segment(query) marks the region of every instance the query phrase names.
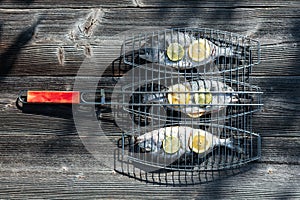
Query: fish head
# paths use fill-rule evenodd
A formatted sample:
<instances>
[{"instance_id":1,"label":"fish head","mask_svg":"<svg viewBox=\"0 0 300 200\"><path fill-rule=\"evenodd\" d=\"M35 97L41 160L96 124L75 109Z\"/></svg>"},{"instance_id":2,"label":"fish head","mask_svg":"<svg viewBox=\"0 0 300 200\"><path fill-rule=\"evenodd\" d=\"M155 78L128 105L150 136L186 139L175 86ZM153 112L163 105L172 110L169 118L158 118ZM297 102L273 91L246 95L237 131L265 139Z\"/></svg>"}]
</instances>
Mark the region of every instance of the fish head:
<instances>
[{"instance_id":1,"label":"fish head","mask_svg":"<svg viewBox=\"0 0 300 200\"><path fill-rule=\"evenodd\" d=\"M162 145L159 145L157 141L156 141L152 138L145 140L138 143L138 146L142 149L143 149L148 152L156 152L160 149L158 148Z\"/></svg>"},{"instance_id":2,"label":"fish head","mask_svg":"<svg viewBox=\"0 0 300 200\"><path fill-rule=\"evenodd\" d=\"M157 48L150 48L144 47L146 48L141 48L139 52L139 57L146 60L150 62L154 62L159 63L165 61L165 59L166 59L164 50Z\"/></svg>"}]
</instances>

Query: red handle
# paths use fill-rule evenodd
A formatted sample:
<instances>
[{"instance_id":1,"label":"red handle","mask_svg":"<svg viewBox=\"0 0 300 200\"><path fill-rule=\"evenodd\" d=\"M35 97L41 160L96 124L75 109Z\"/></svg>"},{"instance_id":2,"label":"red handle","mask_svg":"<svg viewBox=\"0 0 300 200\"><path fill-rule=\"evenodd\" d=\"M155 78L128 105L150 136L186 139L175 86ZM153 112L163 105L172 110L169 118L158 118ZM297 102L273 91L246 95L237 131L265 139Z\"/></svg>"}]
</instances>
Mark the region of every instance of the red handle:
<instances>
[{"instance_id":1,"label":"red handle","mask_svg":"<svg viewBox=\"0 0 300 200\"><path fill-rule=\"evenodd\" d=\"M30 103L49 103L68 104L79 104L80 102L80 92L78 91L27 91L27 102Z\"/></svg>"}]
</instances>

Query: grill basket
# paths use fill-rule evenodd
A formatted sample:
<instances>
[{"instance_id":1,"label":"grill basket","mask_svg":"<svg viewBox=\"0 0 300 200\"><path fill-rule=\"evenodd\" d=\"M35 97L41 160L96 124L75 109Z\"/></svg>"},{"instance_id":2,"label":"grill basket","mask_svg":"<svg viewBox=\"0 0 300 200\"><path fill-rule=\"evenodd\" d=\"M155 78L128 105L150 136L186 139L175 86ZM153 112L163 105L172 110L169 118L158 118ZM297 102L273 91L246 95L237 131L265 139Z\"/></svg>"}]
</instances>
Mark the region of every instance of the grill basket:
<instances>
[{"instance_id":1,"label":"grill basket","mask_svg":"<svg viewBox=\"0 0 300 200\"><path fill-rule=\"evenodd\" d=\"M252 120L253 113L259 111L262 105L260 88L251 83L250 73L253 66L259 63L260 51L259 42L237 34L207 29L190 28L170 29L153 32L148 32L126 37L121 49L121 58L127 71L121 74L112 92L110 105L117 125L123 132L115 158L115 170L130 174L135 173L139 168L140 172L155 172L166 171L192 173L202 171L217 171L238 167L260 158L260 135L253 133Z\"/></svg>"}]
</instances>

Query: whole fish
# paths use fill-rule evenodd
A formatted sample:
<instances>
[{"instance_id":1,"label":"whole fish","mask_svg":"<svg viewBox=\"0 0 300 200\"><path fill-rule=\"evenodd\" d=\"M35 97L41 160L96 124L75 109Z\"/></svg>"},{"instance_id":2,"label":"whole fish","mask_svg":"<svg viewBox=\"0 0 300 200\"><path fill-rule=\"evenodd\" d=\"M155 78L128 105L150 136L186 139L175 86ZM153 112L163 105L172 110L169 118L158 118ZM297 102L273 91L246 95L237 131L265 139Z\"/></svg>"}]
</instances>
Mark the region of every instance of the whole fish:
<instances>
[{"instance_id":1,"label":"whole fish","mask_svg":"<svg viewBox=\"0 0 300 200\"><path fill-rule=\"evenodd\" d=\"M225 146L231 149L239 151L240 153L244 153L240 147L234 147L233 142L231 138L222 139L216 136L211 133L201 129L195 129L190 127L184 126L171 126L157 129L146 133L137 137L136 142L141 149L154 155L158 155L162 158L163 157L167 157L173 161L179 158L186 153L196 153L199 157L203 157L208 154L212 151L214 147L219 146Z\"/></svg>"},{"instance_id":2,"label":"whole fish","mask_svg":"<svg viewBox=\"0 0 300 200\"><path fill-rule=\"evenodd\" d=\"M205 114L215 112L225 108L228 104L232 103L236 103L238 100L238 95L234 93L233 89L224 83L219 81L209 79L203 80L196 80L172 85L161 91L159 91L153 94L148 94L144 96L143 103L155 102L159 104L165 105L170 108L184 113L193 118L197 118Z\"/></svg>"},{"instance_id":3,"label":"whole fish","mask_svg":"<svg viewBox=\"0 0 300 200\"><path fill-rule=\"evenodd\" d=\"M207 64L214 60L220 56L240 56L233 51L231 47L219 47L209 40L204 38L197 38L193 35L188 33L174 31L167 31L153 36L141 47L140 52L140 58L147 60L147 61L173 67L179 69L190 69L194 67Z\"/></svg>"}]
</instances>

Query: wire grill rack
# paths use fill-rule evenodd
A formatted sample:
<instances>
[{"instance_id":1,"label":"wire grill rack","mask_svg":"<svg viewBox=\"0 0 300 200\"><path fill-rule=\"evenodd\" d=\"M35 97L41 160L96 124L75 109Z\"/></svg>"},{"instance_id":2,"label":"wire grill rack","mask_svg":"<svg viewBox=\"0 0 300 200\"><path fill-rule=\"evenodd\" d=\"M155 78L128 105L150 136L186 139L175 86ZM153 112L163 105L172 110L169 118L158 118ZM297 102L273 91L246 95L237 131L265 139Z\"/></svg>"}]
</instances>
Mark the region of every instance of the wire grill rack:
<instances>
[{"instance_id":1,"label":"wire grill rack","mask_svg":"<svg viewBox=\"0 0 300 200\"><path fill-rule=\"evenodd\" d=\"M176 132L175 137L181 137L180 134L194 135L198 134L197 130L206 130L206 137L217 137L214 148L206 147L210 149L202 153L197 153L185 149L185 147L181 146L178 152L171 154L166 153L162 147L158 147L157 152L148 152L138 144L134 143L134 139L129 136L134 136L143 138L145 134L149 134L149 130L143 129L138 129L133 132L128 132L123 136L121 145L122 149L122 153L118 154L116 160L121 161L123 165L133 165L146 172L153 172L161 170L178 171L187 171L191 172L202 171L215 171L235 168L244 165L249 162L259 159L260 155L260 138L258 134L255 134L245 130L232 127L214 124L200 124L201 129L197 129L182 125L172 126L156 129L160 131L162 137L168 136L168 131ZM181 144L184 145L190 141L184 139ZM223 144L224 140L229 144ZM155 131L152 131L153 137Z\"/></svg>"},{"instance_id":2,"label":"wire grill rack","mask_svg":"<svg viewBox=\"0 0 300 200\"><path fill-rule=\"evenodd\" d=\"M217 171L237 167L260 158L260 135L253 133L252 120L252 114L260 110L262 105L260 88L251 84L250 73L253 66L259 63L260 51L259 42L238 34L208 29L190 28L179 28L143 33L126 38L121 49L121 57L130 70L120 78L111 96L111 107L117 124L124 132L119 144L120 150L116 155L116 168L121 167L118 171L130 170L128 165L148 173L163 170L192 172L201 171Z\"/></svg>"},{"instance_id":3,"label":"wire grill rack","mask_svg":"<svg viewBox=\"0 0 300 200\"><path fill-rule=\"evenodd\" d=\"M129 113L135 123L140 126L150 125L152 123L173 123L177 121L191 122L195 123L200 122L208 122L235 118L252 113L259 110L262 104L261 101L261 93L260 88L247 83L221 77L206 77L204 78L198 77L198 79L182 81L178 84L168 85L172 80L167 77L159 79L148 79L144 77L144 83L139 82L136 84L132 84L124 85L121 92L115 98L119 105L122 105L122 110ZM170 102L170 98L172 97L171 90L176 89L182 83L187 86L187 90L174 94L190 100L188 102ZM203 97L203 103L199 104L200 99L199 94ZM200 92L198 91L202 89L205 91ZM210 103L208 98L212 98Z\"/></svg>"},{"instance_id":4,"label":"wire grill rack","mask_svg":"<svg viewBox=\"0 0 300 200\"><path fill-rule=\"evenodd\" d=\"M232 73L237 70L242 70L240 69L251 71L251 67L259 63L260 61L260 45L258 41L249 38L238 34L210 29L192 28L178 28L174 29L169 29L152 32L147 32L131 36L126 38L122 46L121 54L124 56L124 62L132 66L143 66L148 69L149 65L158 64L164 67L169 67L175 69L172 73L182 73L193 72L207 74L223 73L227 72ZM174 43L179 44L183 51L182 59L170 60L166 52L169 46ZM189 56L193 50L197 50L197 45L201 47L205 53L198 53L193 57ZM176 48L177 52L181 51Z\"/></svg>"}]
</instances>

